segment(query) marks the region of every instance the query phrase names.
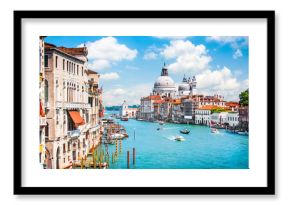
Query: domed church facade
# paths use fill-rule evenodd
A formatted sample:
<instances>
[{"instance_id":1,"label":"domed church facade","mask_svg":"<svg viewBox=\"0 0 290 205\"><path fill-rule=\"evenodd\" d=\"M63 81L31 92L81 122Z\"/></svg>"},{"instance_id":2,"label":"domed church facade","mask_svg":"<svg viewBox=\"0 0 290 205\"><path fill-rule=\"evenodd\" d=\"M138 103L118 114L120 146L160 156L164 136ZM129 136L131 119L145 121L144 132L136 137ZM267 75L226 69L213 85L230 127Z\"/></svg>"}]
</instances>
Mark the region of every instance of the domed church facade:
<instances>
[{"instance_id":1,"label":"domed church facade","mask_svg":"<svg viewBox=\"0 0 290 205\"><path fill-rule=\"evenodd\" d=\"M163 97L163 96L168 97L173 97L176 95L177 89L175 84L173 80L169 75L168 70L164 63L164 67L162 69L161 76L159 76L156 80L154 84L153 93L153 95L159 95Z\"/></svg>"},{"instance_id":2,"label":"domed church facade","mask_svg":"<svg viewBox=\"0 0 290 205\"><path fill-rule=\"evenodd\" d=\"M162 69L161 74L155 81L152 95L158 95L162 97L166 97L175 98L181 96L195 95L196 93L196 79L194 75L191 80L190 76L188 79L184 76L182 83L177 86L174 81L169 75L168 70L165 65L165 62L164 65Z\"/></svg>"},{"instance_id":3,"label":"domed church facade","mask_svg":"<svg viewBox=\"0 0 290 205\"><path fill-rule=\"evenodd\" d=\"M183 80L181 84L179 84L178 89L178 95L181 96L195 95L197 94L196 89L196 79L194 75L191 80L190 76L188 79L187 79L184 74L184 76Z\"/></svg>"}]
</instances>

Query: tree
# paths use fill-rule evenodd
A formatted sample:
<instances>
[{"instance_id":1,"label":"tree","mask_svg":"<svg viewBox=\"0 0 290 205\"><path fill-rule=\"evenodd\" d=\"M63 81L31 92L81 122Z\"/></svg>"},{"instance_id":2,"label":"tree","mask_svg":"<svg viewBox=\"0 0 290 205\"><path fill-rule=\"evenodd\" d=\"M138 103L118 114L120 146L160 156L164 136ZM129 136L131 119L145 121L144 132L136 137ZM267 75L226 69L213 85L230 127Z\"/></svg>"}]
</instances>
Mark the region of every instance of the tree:
<instances>
[{"instance_id":1,"label":"tree","mask_svg":"<svg viewBox=\"0 0 290 205\"><path fill-rule=\"evenodd\" d=\"M240 100L239 102L241 106L248 106L249 104L249 89L246 90L242 92L241 92L239 96Z\"/></svg>"}]
</instances>

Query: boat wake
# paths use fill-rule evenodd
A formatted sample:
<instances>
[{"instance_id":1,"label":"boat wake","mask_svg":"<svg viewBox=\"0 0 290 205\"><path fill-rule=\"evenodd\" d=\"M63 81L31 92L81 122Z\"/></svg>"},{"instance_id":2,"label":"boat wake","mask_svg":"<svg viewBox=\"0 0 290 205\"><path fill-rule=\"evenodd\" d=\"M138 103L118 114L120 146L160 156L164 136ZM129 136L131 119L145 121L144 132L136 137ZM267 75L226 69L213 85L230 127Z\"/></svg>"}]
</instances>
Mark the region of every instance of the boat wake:
<instances>
[{"instance_id":1,"label":"boat wake","mask_svg":"<svg viewBox=\"0 0 290 205\"><path fill-rule=\"evenodd\" d=\"M173 136L168 136L170 137L165 137L168 139L172 141L175 141L175 138L177 137Z\"/></svg>"}]
</instances>

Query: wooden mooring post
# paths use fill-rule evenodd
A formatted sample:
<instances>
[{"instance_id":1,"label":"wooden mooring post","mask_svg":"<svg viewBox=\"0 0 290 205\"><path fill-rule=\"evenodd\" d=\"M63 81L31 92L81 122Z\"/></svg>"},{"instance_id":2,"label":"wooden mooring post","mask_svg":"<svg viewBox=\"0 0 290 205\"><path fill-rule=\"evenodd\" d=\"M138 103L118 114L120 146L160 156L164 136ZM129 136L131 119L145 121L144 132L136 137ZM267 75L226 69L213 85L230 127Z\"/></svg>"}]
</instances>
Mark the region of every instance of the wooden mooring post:
<instances>
[{"instance_id":1,"label":"wooden mooring post","mask_svg":"<svg viewBox=\"0 0 290 205\"><path fill-rule=\"evenodd\" d=\"M134 147L133 149L133 163L135 166L136 162L136 151Z\"/></svg>"},{"instance_id":2,"label":"wooden mooring post","mask_svg":"<svg viewBox=\"0 0 290 205\"><path fill-rule=\"evenodd\" d=\"M127 168L130 169L130 153L131 152L127 151Z\"/></svg>"}]
</instances>

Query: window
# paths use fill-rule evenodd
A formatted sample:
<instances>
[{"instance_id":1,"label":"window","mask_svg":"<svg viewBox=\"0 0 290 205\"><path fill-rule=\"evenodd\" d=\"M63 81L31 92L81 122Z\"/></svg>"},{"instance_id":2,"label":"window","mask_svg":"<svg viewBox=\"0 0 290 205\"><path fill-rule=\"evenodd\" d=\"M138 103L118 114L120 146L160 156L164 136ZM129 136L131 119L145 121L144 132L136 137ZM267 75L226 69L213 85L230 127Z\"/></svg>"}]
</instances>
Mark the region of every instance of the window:
<instances>
[{"instance_id":1,"label":"window","mask_svg":"<svg viewBox=\"0 0 290 205\"><path fill-rule=\"evenodd\" d=\"M77 76L79 73L79 65L77 65Z\"/></svg>"},{"instance_id":2,"label":"window","mask_svg":"<svg viewBox=\"0 0 290 205\"><path fill-rule=\"evenodd\" d=\"M67 72L69 72L69 61L67 61Z\"/></svg>"},{"instance_id":3,"label":"window","mask_svg":"<svg viewBox=\"0 0 290 205\"><path fill-rule=\"evenodd\" d=\"M47 67L48 67L48 55L45 55L44 58L44 66Z\"/></svg>"},{"instance_id":4,"label":"window","mask_svg":"<svg viewBox=\"0 0 290 205\"><path fill-rule=\"evenodd\" d=\"M74 65L74 72L73 70L74 74L76 73L75 70L75 63Z\"/></svg>"},{"instance_id":5,"label":"window","mask_svg":"<svg viewBox=\"0 0 290 205\"><path fill-rule=\"evenodd\" d=\"M66 124L66 115L64 113L63 117L63 121L65 121L62 123Z\"/></svg>"},{"instance_id":6,"label":"window","mask_svg":"<svg viewBox=\"0 0 290 205\"><path fill-rule=\"evenodd\" d=\"M66 151L66 147L64 142L63 147L63 153L67 152Z\"/></svg>"},{"instance_id":7,"label":"window","mask_svg":"<svg viewBox=\"0 0 290 205\"><path fill-rule=\"evenodd\" d=\"M45 127L45 136L48 137L49 135L49 124L47 123Z\"/></svg>"},{"instance_id":8,"label":"window","mask_svg":"<svg viewBox=\"0 0 290 205\"><path fill-rule=\"evenodd\" d=\"M55 59L55 66L57 69L58 61L58 56L56 56Z\"/></svg>"},{"instance_id":9,"label":"window","mask_svg":"<svg viewBox=\"0 0 290 205\"><path fill-rule=\"evenodd\" d=\"M83 66L82 68L82 77L83 75Z\"/></svg>"},{"instance_id":10,"label":"window","mask_svg":"<svg viewBox=\"0 0 290 205\"><path fill-rule=\"evenodd\" d=\"M65 70L65 59L63 59L63 70Z\"/></svg>"},{"instance_id":11,"label":"window","mask_svg":"<svg viewBox=\"0 0 290 205\"><path fill-rule=\"evenodd\" d=\"M44 95L45 93L45 101L47 104L48 100L48 93L49 95L48 90L48 82L49 81L45 80L45 86L44 91L45 89L44 93L45 91Z\"/></svg>"},{"instance_id":12,"label":"window","mask_svg":"<svg viewBox=\"0 0 290 205\"><path fill-rule=\"evenodd\" d=\"M65 159L64 157L63 160L64 164L66 160Z\"/></svg>"}]
</instances>

